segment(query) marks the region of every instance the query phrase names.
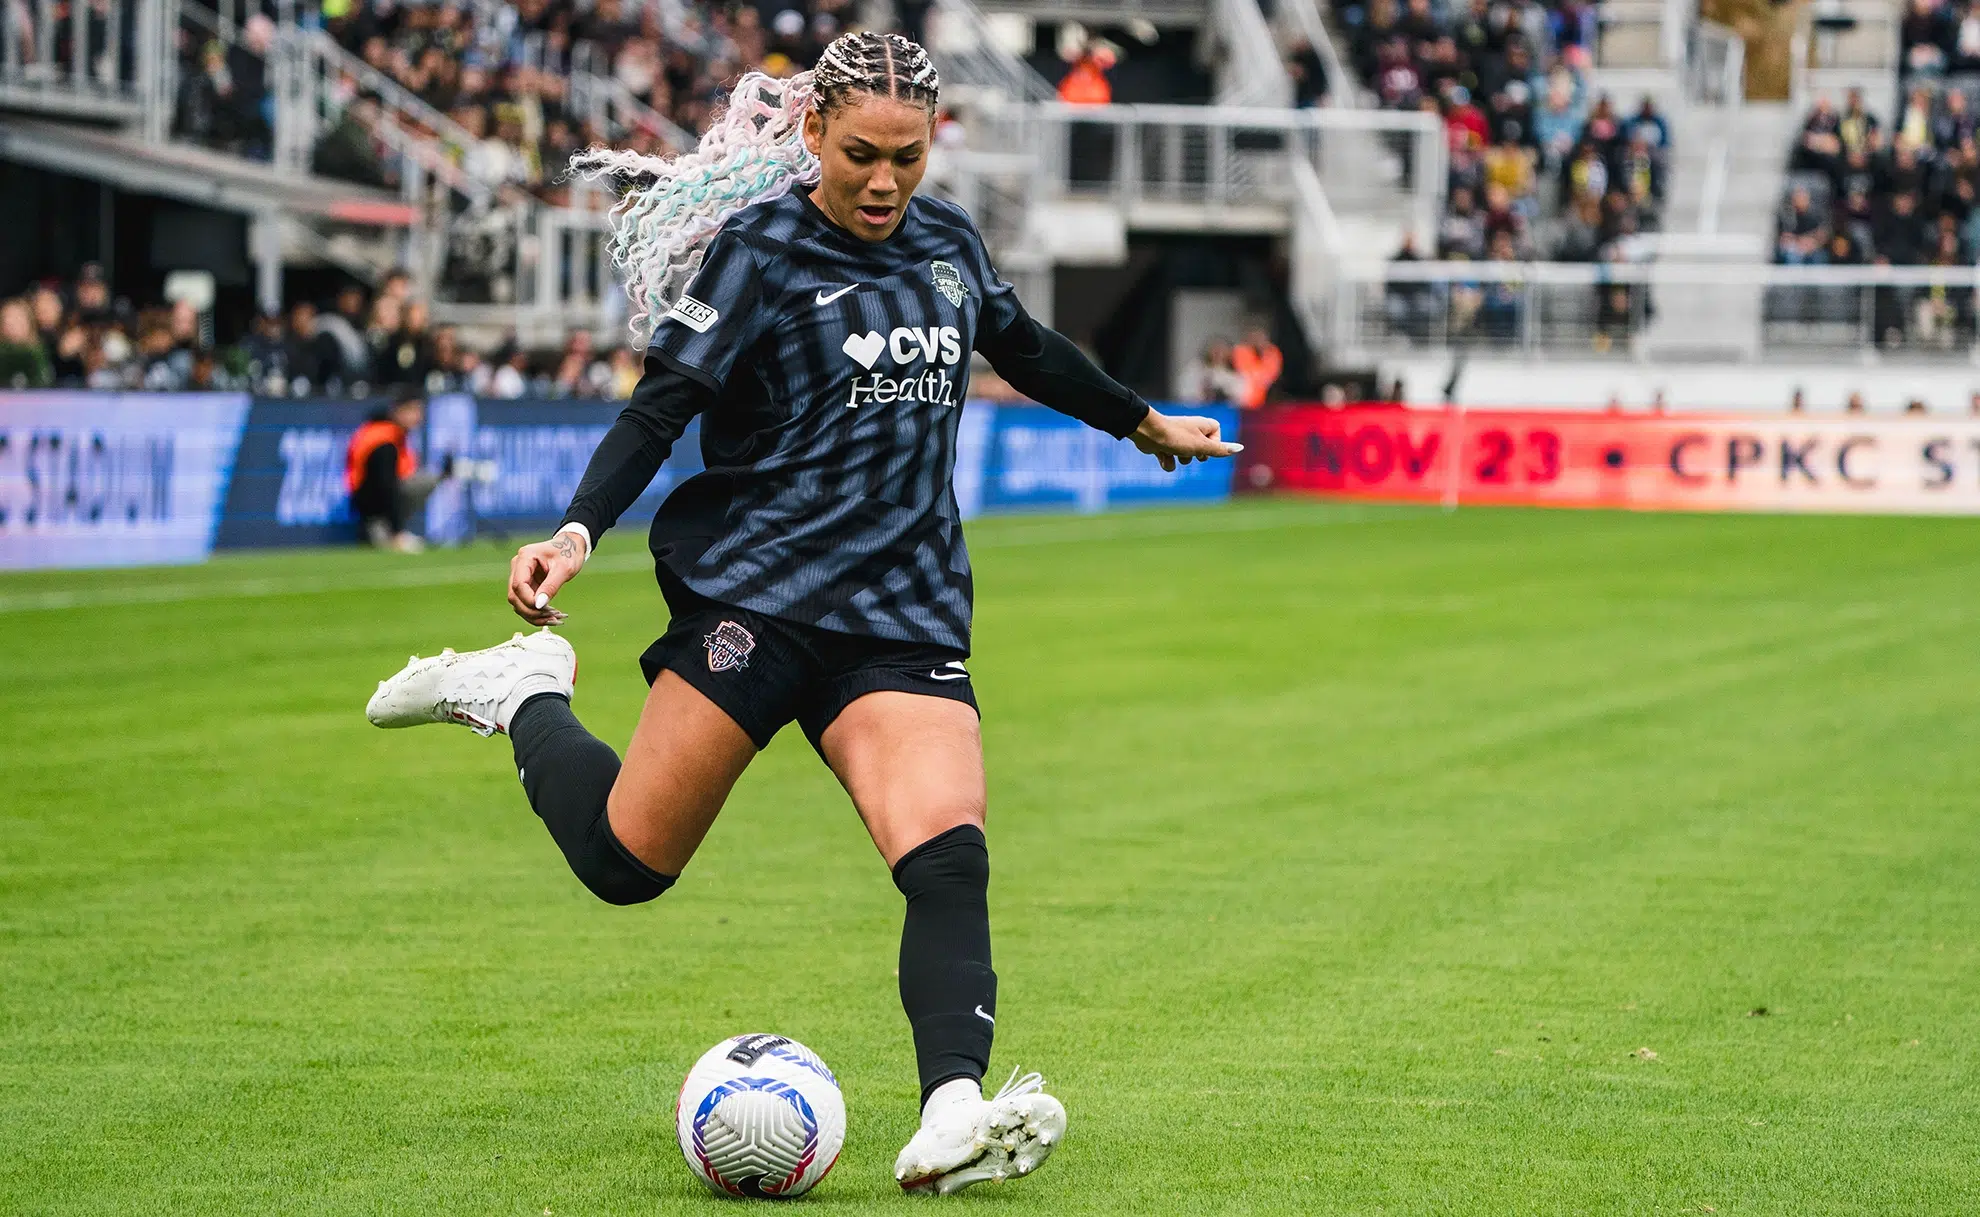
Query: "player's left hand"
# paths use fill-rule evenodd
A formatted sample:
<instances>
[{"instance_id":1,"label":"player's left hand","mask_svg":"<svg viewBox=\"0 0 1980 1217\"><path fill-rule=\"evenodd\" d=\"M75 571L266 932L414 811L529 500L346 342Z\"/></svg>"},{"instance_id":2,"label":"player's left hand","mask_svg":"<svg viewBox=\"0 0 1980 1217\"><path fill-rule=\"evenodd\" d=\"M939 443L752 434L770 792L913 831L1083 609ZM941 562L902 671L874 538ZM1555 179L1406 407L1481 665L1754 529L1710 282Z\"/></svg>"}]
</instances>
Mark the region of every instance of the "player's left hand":
<instances>
[{"instance_id":1,"label":"player's left hand","mask_svg":"<svg viewBox=\"0 0 1980 1217\"><path fill-rule=\"evenodd\" d=\"M1221 440L1219 423L1215 419L1198 416L1167 416L1152 407L1131 438L1140 451L1156 457L1165 471L1174 471L1178 466L1192 461L1229 456L1242 451L1242 445Z\"/></svg>"}]
</instances>

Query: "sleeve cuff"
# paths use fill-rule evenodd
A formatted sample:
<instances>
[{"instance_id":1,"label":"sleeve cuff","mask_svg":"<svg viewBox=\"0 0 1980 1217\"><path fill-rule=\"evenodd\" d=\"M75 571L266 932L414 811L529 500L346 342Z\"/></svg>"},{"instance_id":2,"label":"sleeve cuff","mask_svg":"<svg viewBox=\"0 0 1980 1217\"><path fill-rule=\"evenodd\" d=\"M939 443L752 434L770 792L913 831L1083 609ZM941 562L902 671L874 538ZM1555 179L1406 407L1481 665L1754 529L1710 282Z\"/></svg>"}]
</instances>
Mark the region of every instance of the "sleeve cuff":
<instances>
[{"instance_id":1,"label":"sleeve cuff","mask_svg":"<svg viewBox=\"0 0 1980 1217\"><path fill-rule=\"evenodd\" d=\"M1122 429L1113 433L1117 439L1127 439L1133 435L1151 411L1153 407L1136 393L1131 398L1121 417Z\"/></svg>"},{"instance_id":2,"label":"sleeve cuff","mask_svg":"<svg viewBox=\"0 0 1980 1217\"><path fill-rule=\"evenodd\" d=\"M561 525L557 531L558 534L568 532L573 533L581 537L585 545L585 555L587 560L594 547L593 537L591 531L585 524L575 521L567 521Z\"/></svg>"}]
</instances>

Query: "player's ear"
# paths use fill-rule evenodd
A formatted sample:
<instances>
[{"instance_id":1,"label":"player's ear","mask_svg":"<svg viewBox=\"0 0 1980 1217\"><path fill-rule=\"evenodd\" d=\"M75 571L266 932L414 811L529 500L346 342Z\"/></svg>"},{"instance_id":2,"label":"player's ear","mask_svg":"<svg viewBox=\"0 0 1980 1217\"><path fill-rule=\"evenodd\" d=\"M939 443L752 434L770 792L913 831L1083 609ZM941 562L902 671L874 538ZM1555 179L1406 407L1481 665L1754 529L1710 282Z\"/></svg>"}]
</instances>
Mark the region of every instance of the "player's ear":
<instances>
[{"instance_id":1,"label":"player's ear","mask_svg":"<svg viewBox=\"0 0 1980 1217\"><path fill-rule=\"evenodd\" d=\"M824 132L824 118L820 109L815 105L805 113L802 128L802 137L807 150L815 157L822 158L822 152Z\"/></svg>"}]
</instances>

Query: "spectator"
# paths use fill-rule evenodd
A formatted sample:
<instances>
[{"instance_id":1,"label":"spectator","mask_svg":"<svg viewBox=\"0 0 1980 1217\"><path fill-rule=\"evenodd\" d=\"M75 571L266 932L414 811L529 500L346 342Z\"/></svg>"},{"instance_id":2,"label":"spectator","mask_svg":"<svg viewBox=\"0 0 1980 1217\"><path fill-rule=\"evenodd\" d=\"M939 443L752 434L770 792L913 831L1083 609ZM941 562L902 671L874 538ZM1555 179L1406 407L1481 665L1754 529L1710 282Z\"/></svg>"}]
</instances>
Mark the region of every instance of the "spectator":
<instances>
[{"instance_id":1,"label":"spectator","mask_svg":"<svg viewBox=\"0 0 1980 1217\"><path fill-rule=\"evenodd\" d=\"M11 299L0 304L0 387L15 389L42 388L53 384L53 367L48 353L36 333L30 308L25 300Z\"/></svg>"},{"instance_id":2,"label":"spectator","mask_svg":"<svg viewBox=\"0 0 1980 1217\"><path fill-rule=\"evenodd\" d=\"M1487 339L1508 343L1519 335L1524 285L1519 279L1494 276L1482 283L1479 322ZM1509 264L1518 261L1518 252L1511 232L1500 230L1492 237L1487 261L1497 264Z\"/></svg>"},{"instance_id":3,"label":"spectator","mask_svg":"<svg viewBox=\"0 0 1980 1217\"><path fill-rule=\"evenodd\" d=\"M1385 312L1391 330L1419 341L1428 341L1434 324L1437 310L1437 297L1434 285L1420 281L1391 279L1386 285L1384 295ZM1396 264L1414 263L1421 260L1413 233L1405 233L1400 246L1392 261Z\"/></svg>"},{"instance_id":4,"label":"spectator","mask_svg":"<svg viewBox=\"0 0 1980 1217\"><path fill-rule=\"evenodd\" d=\"M1112 90L1106 74L1115 62L1114 52L1104 46L1092 45L1081 51L1073 60L1058 86L1058 94L1062 102L1075 105L1109 105L1112 100Z\"/></svg>"},{"instance_id":5,"label":"spectator","mask_svg":"<svg viewBox=\"0 0 1980 1217\"><path fill-rule=\"evenodd\" d=\"M1449 145L1452 149L1463 148L1482 149L1486 143L1489 130L1484 114L1471 102L1469 91L1462 86L1453 84L1445 90L1444 118Z\"/></svg>"},{"instance_id":6,"label":"spectator","mask_svg":"<svg viewBox=\"0 0 1980 1217\"><path fill-rule=\"evenodd\" d=\"M407 523L446 474L420 471L410 436L424 425L424 402L416 389L401 388L390 407L376 412L353 435L347 451L346 480L353 512L358 518L360 541L376 547L414 553L424 547L421 540L407 529Z\"/></svg>"},{"instance_id":7,"label":"spectator","mask_svg":"<svg viewBox=\"0 0 1980 1217\"><path fill-rule=\"evenodd\" d=\"M335 309L318 317L315 324L316 336L329 342L324 349L330 353L332 365L324 376L348 386L371 382L371 348L366 336L367 323L364 290L354 285L347 285L338 292Z\"/></svg>"},{"instance_id":8,"label":"spectator","mask_svg":"<svg viewBox=\"0 0 1980 1217\"><path fill-rule=\"evenodd\" d=\"M1918 218L1918 197L1910 192L1891 195L1888 205L1873 233L1873 243L1878 255L1892 265L1903 266L1919 265L1924 259L1925 250L1923 235Z\"/></svg>"},{"instance_id":9,"label":"spectator","mask_svg":"<svg viewBox=\"0 0 1980 1217\"><path fill-rule=\"evenodd\" d=\"M1618 160L1615 176L1622 184L1627 195L1639 208L1639 220L1644 212L1655 214L1664 196L1665 188L1662 166L1647 141L1646 132L1641 128L1635 128Z\"/></svg>"},{"instance_id":10,"label":"spectator","mask_svg":"<svg viewBox=\"0 0 1980 1217\"><path fill-rule=\"evenodd\" d=\"M61 295L52 287L45 284L38 287L29 297L32 319L37 336L44 348L52 351L65 327L67 318Z\"/></svg>"},{"instance_id":11,"label":"spectator","mask_svg":"<svg viewBox=\"0 0 1980 1217\"><path fill-rule=\"evenodd\" d=\"M1820 264L1827 243L1828 226L1814 208L1810 194L1806 187L1798 187L1793 191L1788 204L1778 218L1775 262L1787 265Z\"/></svg>"},{"instance_id":12,"label":"spectator","mask_svg":"<svg viewBox=\"0 0 1980 1217\"><path fill-rule=\"evenodd\" d=\"M287 367L288 345L280 315L273 312L259 312L252 321L250 331L241 344L248 384L255 390L274 394L284 394L287 390Z\"/></svg>"},{"instance_id":13,"label":"spectator","mask_svg":"<svg viewBox=\"0 0 1980 1217\"><path fill-rule=\"evenodd\" d=\"M1834 173L1840 164L1845 148L1840 134L1841 120L1827 96L1818 97L1803 125L1790 161L1790 169Z\"/></svg>"},{"instance_id":14,"label":"spectator","mask_svg":"<svg viewBox=\"0 0 1980 1217\"><path fill-rule=\"evenodd\" d=\"M517 399L523 397L529 390L529 361L527 352L519 347L511 347L505 358L498 359L485 389L474 390L499 399Z\"/></svg>"},{"instance_id":15,"label":"spectator","mask_svg":"<svg viewBox=\"0 0 1980 1217\"><path fill-rule=\"evenodd\" d=\"M185 74L180 82L174 108L173 133L209 146L231 148L239 136L241 101L228 64L227 46L216 40L204 44L195 70Z\"/></svg>"},{"instance_id":16,"label":"spectator","mask_svg":"<svg viewBox=\"0 0 1980 1217\"><path fill-rule=\"evenodd\" d=\"M1534 115L1534 137L1546 172L1551 175L1561 172L1567 164L1586 119L1585 109L1578 79L1562 69L1549 78L1545 100Z\"/></svg>"},{"instance_id":17,"label":"spectator","mask_svg":"<svg viewBox=\"0 0 1980 1217\"><path fill-rule=\"evenodd\" d=\"M78 321L71 319L65 323L50 351L55 385L63 387L83 387L88 374L88 359L95 349L88 329Z\"/></svg>"},{"instance_id":18,"label":"spectator","mask_svg":"<svg viewBox=\"0 0 1980 1217\"><path fill-rule=\"evenodd\" d=\"M1974 116L1969 108L1966 94L1958 89L1950 89L1942 96L1940 110L1933 117L1930 124L1932 146L1941 154L1948 153L1974 138L1975 130Z\"/></svg>"},{"instance_id":19,"label":"spectator","mask_svg":"<svg viewBox=\"0 0 1980 1217\"><path fill-rule=\"evenodd\" d=\"M1288 56L1288 68L1294 82L1294 105L1300 108L1318 107L1325 102L1332 86L1323 60L1310 42L1302 39L1295 44Z\"/></svg>"},{"instance_id":20,"label":"spectator","mask_svg":"<svg viewBox=\"0 0 1980 1217\"><path fill-rule=\"evenodd\" d=\"M1441 222L1439 232L1439 256L1446 259L1478 259L1484 256L1487 239L1484 218L1474 204L1471 191L1463 186L1452 190L1447 211Z\"/></svg>"},{"instance_id":21,"label":"spectator","mask_svg":"<svg viewBox=\"0 0 1980 1217\"><path fill-rule=\"evenodd\" d=\"M412 300L399 304L399 297L381 292L376 306L387 309L380 321L390 321L396 308L397 322L374 355L374 372L380 384L399 385L424 385L435 367L428 320L429 310L424 301Z\"/></svg>"},{"instance_id":22,"label":"spectator","mask_svg":"<svg viewBox=\"0 0 1980 1217\"><path fill-rule=\"evenodd\" d=\"M1587 198L1600 200L1609 193L1609 168L1596 144L1583 140L1577 147L1568 171L1563 177L1564 193L1570 206L1577 200Z\"/></svg>"},{"instance_id":23,"label":"spectator","mask_svg":"<svg viewBox=\"0 0 1980 1217\"><path fill-rule=\"evenodd\" d=\"M1232 348L1223 338L1214 338L1206 344L1200 356L1184 372L1181 389L1183 400L1201 403L1234 403L1243 399L1248 388L1245 378L1236 372L1232 362Z\"/></svg>"},{"instance_id":24,"label":"spectator","mask_svg":"<svg viewBox=\"0 0 1980 1217\"><path fill-rule=\"evenodd\" d=\"M1564 262L1591 263L1597 261L1603 244L1601 228L1602 213L1601 204L1593 198L1584 198L1577 201L1562 229L1561 237L1554 254L1555 259Z\"/></svg>"},{"instance_id":25,"label":"spectator","mask_svg":"<svg viewBox=\"0 0 1980 1217\"><path fill-rule=\"evenodd\" d=\"M1660 156L1669 144L1670 135L1667 121L1656 108L1654 98L1646 94L1641 100L1638 110L1627 125L1627 135L1633 139L1640 137L1645 145Z\"/></svg>"},{"instance_id":26,"label":"spectator","mask_svg":"<svg viewBox=\"0 0 1980 1217\"><path fill-rule=\"evenodd\" d=\"M79 275L74 295L76 317L86 324L99 325L113 321L114 307L100 263L90 262L84 264Z\"/></svg>"},{"instance_id":27,"label":"spectator","mask_svg":"<svg viewBox=\"0 0 1980 1217\"><path fill-rule=\"evenodd\" d=\"M1282 353L1263 328L1253 328L1231 352L1232 367L1243 382L1243 393L1236 403L1242 408L1255 409L1264 404L1270 391L1282 374L1284 362Z\"/></svg>"},{"instance_id":28,"label":"spectator","mask_svg":"<svg viewBox=\"0 0 1980 1217\"><path fill-rule=\"evenodd\" d=\"M1846 95L1846 104L1838 122L1836 132L1845 155L1852 154L1860 149L1867 153L1872 150L1872 137L1880 131L1878 120L1866 111L1862 89L1852 87Z\"/></svg>"},{"instance_id":29,"label":"spectator","mask_svg":"<svg viewBox=\"0 0 1980 1217\"><path fill-rule=\"evenodd\" d=\"M570 332L552 378L552 390L559 397L597 397L605 381L603 375L595 378L593 372L595 361L591 334L587 331L581 329ZM598 369L602 374L605 370L601 363Z\"/></svg>"},{"instance_id":30,"label":"spectator","mask_svg":"<svg viewBox=\"0 0 1980 1217\"><path fill-rule=\"evenodd\" d=\"M380 188L392 185L391 179L379 154L372 130L380 120L376 100L368 96L362 96L345 108L331 129L320 138L312 151L311 168L318 175Z\"/></svg>"},{"instance_id":31,"label":"spectator","mask_svg":"<svg viewBox=\"0 0 1980 1217\"><path fill-rule=\"evenodd\" d=\"M613 400L628 400L642 375L641 359L627 347L619 345L613 351L609 360L613 378L607 396Z\"/></svg>"},{"instance_id":32,"label":"spectator","mask_svg":"<svg viewBox=\"0 0 1980 1217\"><path fill-rule=\"evenodd\" d=\"M1921 72L1937 73L1946 67L1945 47L1951 32L1943 10L1936 0L1912 0L1900 25L1900 42L1902 49L1901 73Z\"/></svg>"},{"instance_id":33,"label":"spectator","mask_svg":"<svg viewBox=\"0 0 1980 1217\"><path fill-rule=\"evenodd\" d=\"M318 319L315 306L307 301L299 301L291 307L283 362L290 390L300 394L315 390L321 392L339 369L340 357L335 339L318 332Z\"/></svg>"}]
</instances>

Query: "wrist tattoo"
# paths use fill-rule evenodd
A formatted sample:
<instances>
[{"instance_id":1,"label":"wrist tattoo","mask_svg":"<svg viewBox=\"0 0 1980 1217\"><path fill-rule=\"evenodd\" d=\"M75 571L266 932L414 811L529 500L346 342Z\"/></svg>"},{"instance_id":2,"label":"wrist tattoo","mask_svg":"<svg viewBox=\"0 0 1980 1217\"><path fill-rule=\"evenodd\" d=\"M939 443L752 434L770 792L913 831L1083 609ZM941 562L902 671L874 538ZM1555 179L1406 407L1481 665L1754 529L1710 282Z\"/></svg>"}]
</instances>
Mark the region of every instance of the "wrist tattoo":
<instances>
[{"instance_id":1,"label":"wrist tattoo","mask_svg":"<svg viewBox=\"0 0 1980 1217\"><path fill-rule=\"evenodd\" d=\"M556 534L552 541L553 547L558 551L560 555L574 562L581 561L583 556L578 551L574 535L567 532Z\"/></svg>"}]
</instances>

